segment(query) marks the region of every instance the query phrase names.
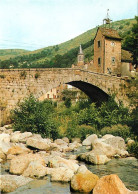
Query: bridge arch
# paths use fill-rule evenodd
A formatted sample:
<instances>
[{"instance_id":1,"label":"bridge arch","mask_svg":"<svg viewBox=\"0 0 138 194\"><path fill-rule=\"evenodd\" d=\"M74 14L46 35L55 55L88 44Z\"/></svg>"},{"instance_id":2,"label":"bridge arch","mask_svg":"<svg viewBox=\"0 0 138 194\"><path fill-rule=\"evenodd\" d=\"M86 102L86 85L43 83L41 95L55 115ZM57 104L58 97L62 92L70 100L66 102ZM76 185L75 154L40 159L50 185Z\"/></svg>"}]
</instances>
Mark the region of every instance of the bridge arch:
<instances>
[{"instance_id":1,"label":"bridge arch","mask_svg":"<svg viewBox=\"0 0 138 194\"><path fill-rule=\"evenodd\" d=\"M96 104L101 104L103 102L108 100L109 99L109 95L99 88L98 87L91 84L87 82L81 81L73 81L68 83L66 83L73 86L79 89L85 93L92 101L98 103Z\"/></svg>"},{"instance_id":2,"label":"bridge arch","mask_svg":"<svg viewBox=\"0 0 138 194\"><path fill-rule=\"evenodd\" d=\"M19 101L21 101L32 93L36 97L38 98L59 85L67 83L76 87L80 89L86 93L89 97L93 99L93 101L103 101L107 100L109 95L113 93L117 93L117 100L127 101L125 91L121 87L126 81L118 77L109 75L96 73L79 69L65 68L51 68L49 69L0 69L0 122L9 115L10 110L16 106Z\"/></svg>"}]
</instances>

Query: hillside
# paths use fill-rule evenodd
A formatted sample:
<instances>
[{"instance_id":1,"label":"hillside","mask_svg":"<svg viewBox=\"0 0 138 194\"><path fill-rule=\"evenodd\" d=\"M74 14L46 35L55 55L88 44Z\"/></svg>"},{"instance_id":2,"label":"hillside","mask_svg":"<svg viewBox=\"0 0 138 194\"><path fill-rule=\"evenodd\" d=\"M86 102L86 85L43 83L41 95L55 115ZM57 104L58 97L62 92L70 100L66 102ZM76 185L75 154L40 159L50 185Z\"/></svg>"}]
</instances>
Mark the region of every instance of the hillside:
<instances>
[{"instance_id":1,"label":"hillside","mask_svg":"<svg viewBox=\"0 0 138 194\"><path fill-rule=\"evenodd\" d=\"M0 60L6 60L20 55L25 54L29 51L22 49L0 49Z\"/></svg>"},{"instance_id":2,"label":"hillside","mask_svg":"<svg viewBox=\"0 0 138 194\"><path fill-rule=\"evenodd\" d=\"M7 68L10 66L14 68L19 67L28 68L33 68L60 67L70 67L71 65L72 64L76 62L79 46L81 43L85 56L85 62L90 61L93 57L93 40L95 36L98 27L94 27L96 28L91 29L84 33L66 42L62 43L58 45L48 47L33 51L29 52L25 52L18 56L9 60L3 61L1 62L0 67L3 68ZM118 30L119 34L124 40L126 36L131 33L131 29L133 24L137 22L136 21L135 19L128 19L124 20L118 21L112 23L112 28ZM123 42L122 40L122 44L123 46Z\"/></svg>"}]
</instances>

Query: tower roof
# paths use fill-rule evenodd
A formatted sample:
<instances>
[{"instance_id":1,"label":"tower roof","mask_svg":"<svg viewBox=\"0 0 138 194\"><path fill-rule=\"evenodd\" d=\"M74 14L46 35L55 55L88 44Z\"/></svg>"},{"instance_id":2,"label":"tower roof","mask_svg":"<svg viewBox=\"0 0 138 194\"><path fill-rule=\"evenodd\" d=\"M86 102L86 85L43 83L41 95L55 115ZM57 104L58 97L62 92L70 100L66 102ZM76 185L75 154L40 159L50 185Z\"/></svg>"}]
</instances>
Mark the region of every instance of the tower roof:
<instances>
[{"instance_id":1,"label":"tower roof","mask_svg":"<svg viewBox=\"0 0 138 194\"><path fill-rule=\"evenodd\" d=\"M103 36L104 36L111 39L115 39L122 40L122 39L119 35L117 31L118 30L110 29L112 28L99 27L97 31L98 32L100 30ZM94 40L96 37L95 35L95 37ZM97 36L97 33L96 34Z\"/></svg>"},{"instance_id":2,"label":"tower roof","mask_svg":"<svg viewBox=\"0 0 138 194\"><path fill-rule=\"evenodd\" d=\"M82 48L80 44L79 53L77 54L83 54Z\"/></svg>"}]
</instances>

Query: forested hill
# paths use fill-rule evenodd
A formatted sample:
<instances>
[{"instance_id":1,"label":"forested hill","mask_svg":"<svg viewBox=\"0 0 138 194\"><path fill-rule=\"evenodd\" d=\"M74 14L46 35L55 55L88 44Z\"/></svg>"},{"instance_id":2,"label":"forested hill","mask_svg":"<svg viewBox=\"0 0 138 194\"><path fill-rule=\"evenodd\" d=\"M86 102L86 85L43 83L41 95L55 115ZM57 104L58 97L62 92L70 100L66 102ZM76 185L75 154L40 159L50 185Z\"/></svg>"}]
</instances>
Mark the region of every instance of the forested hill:
<instances>
[{"instance_id":1,"label":"forested hill","mask_svg":"<svg viewBox=\"0 0 138 194\"><path fill-rule=\"evenodd\" d=\"M20 55L25 54L28 52L29 52L29 51L22 49L0 49L0 60L6 60Z\"/></svg>"},{"instance_id":2,"label":"forested hill","mask_svg":"<svg viewBox=\"0 0 138 194\"><path fill-rule=\"evenodd\" d=\"M76 63L77 56L79 48L80 43L81 45L85 55L85 62L90 61L93 57L93 45L94 41L93 40L95 36L98 26L80 35L75 38L63 43L58 45L52 46L37 50L29 52L25 51L18 54L20 55L13 57L12 52L11 53L10 59L8 58L7 60L3 60L4 56L4 51L2 54L0 51L0 68L36 68L65 67L71 67L72 64ZM125 48L124 42L127 37L131 34L132 27L135 22L136 24L136 19L128 19L124 20L118 21L112 23L112 28L118 30L119 34L123 38L122 45Z\"/></svg>"}]
</instances>

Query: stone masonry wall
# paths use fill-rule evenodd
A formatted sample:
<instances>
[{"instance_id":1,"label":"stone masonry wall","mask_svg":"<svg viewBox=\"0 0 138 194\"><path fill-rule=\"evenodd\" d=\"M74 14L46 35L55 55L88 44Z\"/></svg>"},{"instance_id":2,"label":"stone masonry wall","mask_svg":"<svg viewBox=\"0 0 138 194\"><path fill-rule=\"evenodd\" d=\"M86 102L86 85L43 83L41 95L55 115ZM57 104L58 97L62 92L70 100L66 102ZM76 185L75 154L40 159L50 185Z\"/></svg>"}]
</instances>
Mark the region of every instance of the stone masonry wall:
<instances>
[{"instance_id":1,"label":"stone masonry wall","mask_svg":"<svg viewBox=\"0 0 138 194\"><path fill-rule=\"evenodd\" d=\"M0 124L7 122L10 111L12 109L16 107L18 102L22 101L25 97L29 96L32 93L35 97L39 98L47 92L56 87L62 84L67 83L73 81L80 81L80 80L91 84L98 87L99 88L108 94L117 92L117 99L115 100L122 100L127 103L127 98L124 91L120 88L120 85L125 82L121 78L113 76L95 73L94 72L86 71L79 69L54 69L50 68L52 69L12 69L8 70L4 69L4 70L0 69Z\"/></svg>"}]
</instances>

